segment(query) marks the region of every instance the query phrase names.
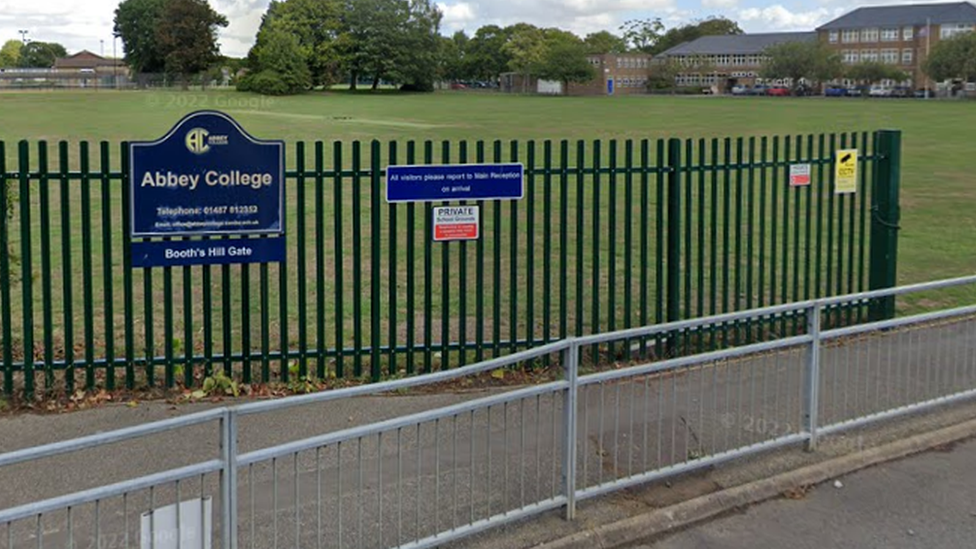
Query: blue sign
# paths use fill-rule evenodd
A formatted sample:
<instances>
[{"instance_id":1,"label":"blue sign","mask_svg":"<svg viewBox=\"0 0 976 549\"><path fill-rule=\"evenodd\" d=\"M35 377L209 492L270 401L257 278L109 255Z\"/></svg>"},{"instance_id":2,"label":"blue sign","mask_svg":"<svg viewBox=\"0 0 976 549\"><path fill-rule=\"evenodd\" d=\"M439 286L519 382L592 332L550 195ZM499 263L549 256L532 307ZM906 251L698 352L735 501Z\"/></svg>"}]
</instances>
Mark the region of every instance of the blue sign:
<instances>
[{"instance_id":1,"label":"blue sign","mask_svg":"<svg viewBox=\"0 0 976 549\"><path fill-rule=\"evenodd\" d=\"M174 266L284 261L284 143L279 141L261 141L250 136L228 115L213 111L199 111L191 114L179 121L169 133L157 141L131 143L129 184L130 226L132 267ZM205 239L153 241L142 240L154 237L201 237ZM277 237L236 239L216 238L230 235Z\"/></svg>"},{"instance_id":2,"label":"blue sign","mask_svg":"<svg viewBox=\"0 0 976 549\"><path fill-rule=\"evenodd\" d=\"M235 121L225 114L212 111L201 111L185 116L164 138L151 142L138 142L130 144L130 190L131 222L130 233L132 237L255 234L280 235L284 233L283 208L284 176L284 143L279 141L259 141L247 134Z\"/></svg>"},{"instance_id":3,"label":"blue sign","mask_svg":"<svg viewBox=\"0 0 976 549\"><path fill-rule=\"evenodd\" d=\"M607 80L607 91L608 95L613 95L614 93L614 80L611 78Z\"/></svg>"},{"instance_id":4,"label":"blue sign","mask_svg":"<svg viewBox=\"0 0 976 549\"><path fill-rule=\"evenodd\" d=\"M524 166L519 163L506 164L425 165L391 166L387 167L387 192L386 197L388 202L407 202L522 199L524 192Z\"/></svg>"},{"instance_id":5,"label":"blue sign","mask_svg":"<svg viewBox=\"0 0 976 549\"><path fill-rule=\"evenodd\" d=\"M131 247L131 263L133 267L210 265L283 262L286 256L284 236L269 238L249 238L164 241L152 241L132 242Z\"/></svg>"}]
</instances>

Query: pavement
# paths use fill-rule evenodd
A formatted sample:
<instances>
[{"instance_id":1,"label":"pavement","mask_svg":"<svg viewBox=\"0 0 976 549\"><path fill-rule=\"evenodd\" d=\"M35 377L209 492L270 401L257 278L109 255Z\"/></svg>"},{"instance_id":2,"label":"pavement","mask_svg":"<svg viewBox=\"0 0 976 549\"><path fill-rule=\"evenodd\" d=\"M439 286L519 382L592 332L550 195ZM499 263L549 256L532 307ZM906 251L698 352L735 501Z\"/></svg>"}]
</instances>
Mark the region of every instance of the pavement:
<instances>
[{"instance_id":1,"label":"pavement","mask_svg":"<svg viewBox=\"0 0 976 549\"><path fill-rule=\"evenodd\" d=\"M976 440L969 440L897 461L881 464L793 494L791 498L779 498L682 531L659 540L643 540L629 547L633 549L780 549L786 547L797 549L857 548L862 549L917 549L973 547L976 536L976 475L972 472L976 459Z\"/></svg>"},{"instance_id":2,"label":"pavement","mask_svg":"<svg viewBox=\"0 0 976 549\"><path fill-rule=\"evenodd\" d=\"M239 539L241 546L364 547L392 546L510 511L560 494L562 395L544 394L431 420L255 464L240 471ZM798 432L802 427L801 390L806 353L800 348L686 368L676 375L654 375L589 385L579 392L578 486L592 487L635 474ZM909 336L897 331L833 343L822 350L821 419L827 424L976 386L976 353L970 352L976 321L968 320L917 330ZM815 454L787 448L580 503L578 520L567 523L556 510L452 543L449 547L483 549L532 547L711 493L976 417L976 405L965 405L883 426L825 438ZM0 510L219 457L218 424L214 422L0 469ZM242 418L238 434L241 453L497 395L513 388L438 393L403 393L330 402ZM98 502L36 520L22 520L4 533L15 547L35 543L39 534L45 546L86 545L98 538L104 546L125 545L125 539L138 539L141 512L201 495L214 497L215 513L219 506L218 475L211 474ZM115 405L63 415L22 415L0 419L0 453L194 412L228 403L185 404L141 403L134 407ZM10 543L0 535L0 549Z\"/></svg>"}]
</instances>

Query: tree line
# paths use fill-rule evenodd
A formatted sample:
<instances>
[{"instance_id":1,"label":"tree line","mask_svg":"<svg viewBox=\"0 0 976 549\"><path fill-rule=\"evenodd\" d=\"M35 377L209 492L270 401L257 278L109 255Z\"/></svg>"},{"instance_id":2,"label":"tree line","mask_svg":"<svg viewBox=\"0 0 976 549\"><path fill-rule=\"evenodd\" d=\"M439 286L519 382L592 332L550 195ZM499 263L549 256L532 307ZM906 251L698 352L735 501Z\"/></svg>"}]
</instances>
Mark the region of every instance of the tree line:
<instances>
[{"instance_id":1,"label":"tree line","mask_svg":"<svg viewBox=\"0 0 976 549\"><path fill-rule=\"evenodd\" d=\"M51 42L31 41L25 44L17 40L7 40L0 49L0 68L48 68L52 67L56 59L64 57L68 54L62 44Z\"/></svg>"}]
</instances>

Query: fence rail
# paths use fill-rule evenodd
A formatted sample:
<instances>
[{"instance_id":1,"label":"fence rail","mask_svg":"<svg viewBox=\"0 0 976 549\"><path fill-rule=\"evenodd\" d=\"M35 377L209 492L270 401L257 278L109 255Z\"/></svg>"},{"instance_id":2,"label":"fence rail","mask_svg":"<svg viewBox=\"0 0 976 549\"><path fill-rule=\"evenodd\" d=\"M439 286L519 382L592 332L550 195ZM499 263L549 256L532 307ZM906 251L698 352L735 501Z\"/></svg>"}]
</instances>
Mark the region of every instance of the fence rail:
<instances>
[{"instance_id":1,"label":"fence rail","mask_svg":"<svg viewBox=\"0 0 976 549\"><path fill-rule=\"evenodd\" d=\"M832 329L824 322L835 306L880 302L894 296L976 285L976 275L956 279L790 304L564 340L450 371L274 401L248 403L0 455L0 470L102 445L139 441L177 428L218 424L219 456L201 454L201 461L130 479L0 510L0 548L60 545L112 538L127 547L129 539L171 540L176 526L130 521L129 517L181 501L203 524L210 520L205 501L215 501L214 540L221 547L433 547L495 526L562 507L572 519L577 501L772 449L802 443L814 451L821 437L879 421L976 396L976 304ZM438 383L547 358L561 359L563 380L467 398L446 406L426 405L419 411L268 446L245 449L241 421L293 409ZM742 341L736 346L609 371L582 375L580 359L593 344L679 337L683 330L703 330L732 322L774 322L792 315L803 318L803 333L758 342ZM181 444L199 444L200 439L180 435Z\"/></svg>"},{"instance_id":2,"label":"fence rail","mask_svg":"<svg viewBox=\"0 0 976 549\"><path fill-rule=\"evenodd\" d=\"M0 238L8 253L0 255L0 351L4 393L126 387L192 385L220 370L248 383L368 375L372 380L452 368L571 337L893 286L898 217L899 131L714 139L509 142L297 143L287 149L286 198L287 262L280 264L133 269L130 264L124 195L129 170L126 144L0 143L0 186L13 191L0 194ZM524 200L481 202L484 236L476 242L434 243L429 204L386 204L381 201L385 165L521 161L527 168ZM855 194L835 194L833 163L836 150L858 148L859 175ZM855 304L825 319L829 326L859 322L894 312ZM789 187L790 165L810 164L811 186ZM756 337L759 331L721 327L711 337ZM679 348L642 347L660 357L691 351L692 337ZM616 358L594 346L584 360ZM769 329L799 331L799 320ZM630 358L628 345L612 350Z\"/></svg>"}]
</instances>

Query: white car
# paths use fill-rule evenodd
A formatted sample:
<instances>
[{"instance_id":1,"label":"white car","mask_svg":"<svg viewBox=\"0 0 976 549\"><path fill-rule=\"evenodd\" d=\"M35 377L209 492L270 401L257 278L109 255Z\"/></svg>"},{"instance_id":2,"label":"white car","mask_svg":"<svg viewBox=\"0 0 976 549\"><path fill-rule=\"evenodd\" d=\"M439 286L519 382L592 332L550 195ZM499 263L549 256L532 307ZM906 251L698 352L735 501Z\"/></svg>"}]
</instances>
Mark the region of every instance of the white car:
<instances>
[{"instance_id":1,"label":"white car","mask_svg":"<svg viewBox=\"0 0 976 549\"><path fill-rule=\"evenodd\" d=\"M882 86L872 86L869 90L869 97L890 97L892 94L892 89Z\"/></svg>"},{"instance_id":2,"label":"white car","mask_svg":"<svg viewBox=\"0 0 976 549\"><path fill-rule=\"evenodd\" d=\"M731 92L732 95L748 95L750 90L748 86L740 85L736 85L732 87Z\"/></svg>"}]
</instances>

